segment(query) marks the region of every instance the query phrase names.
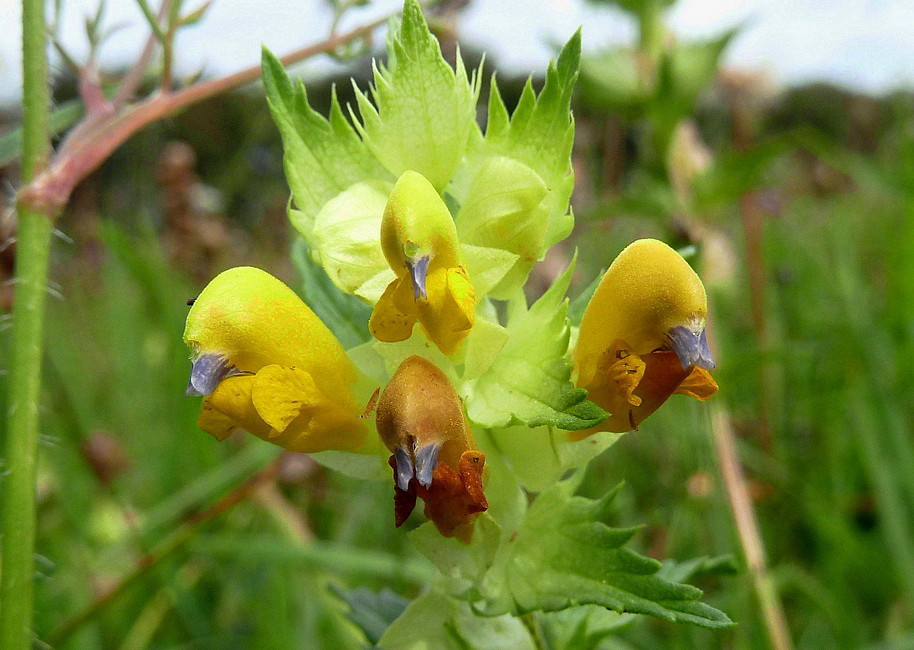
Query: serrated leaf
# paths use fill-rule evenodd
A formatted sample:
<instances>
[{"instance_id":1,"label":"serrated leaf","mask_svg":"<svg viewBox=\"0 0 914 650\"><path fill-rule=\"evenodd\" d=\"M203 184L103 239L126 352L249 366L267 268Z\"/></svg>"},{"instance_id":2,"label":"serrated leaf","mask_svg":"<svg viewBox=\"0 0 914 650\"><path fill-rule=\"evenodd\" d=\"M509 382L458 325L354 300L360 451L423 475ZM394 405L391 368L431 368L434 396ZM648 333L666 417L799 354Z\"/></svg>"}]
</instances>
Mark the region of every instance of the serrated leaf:
<instances>
[{"instance_id":1,"label":"serrated leaf","mask_svg":"<svg viewBox=\"0 0 914 650\"><path fill-rule=\"evenodd\" d=\"M477 615L466 602L453 598L442 589L434 587L410 604L402 616L391 625L378 644L380 648L389 648L399 650L468 650L496 648L508 648L520 650L532 650L536 647L526 627L520 619L506 615L491 617Z\"/></svg>"},{"instance_id":2,"label":"serrated leaf","mask_svg":"<svg viewBox=\"0 0 914 650\"><path fill-rule=\"evenodd\" d=\"M325 118L310 107L304 85L300 82L293 85L282 65L271 52L264 48L262 56L262 73L269 108L283 141L285 173L297 212L291 215L293 224L307 240L311 239L317 214L327 202L357 182L369 180L387 180L392 183L394 179L382 166L362 141L344 116L334 91L332 98L329 118Z\"/></svg>"},{"instance_id":3,"label":"serrated leaf","mask_svg":"<svg viewBox=\"0 0 914 650\"><path fill-rule=\"evenodd\" d=\"M686 106L691 106L700 93L713 82L717 75L721 57L728 45L739 32L739 27L729 30L710 40L684 44L673 47L668 53L661 65L660 74L660 93Z\"/></svg>"},{"instance_id":4,"label":"serrated leaf","mask_svg":"<svg viewBox=\"0 0 914 650\"><path fill-rule=\"evenodd\" d=\"M374 84L370 91L372 102L365 93L355 88L357 104L362 123L355 123L367 146L391 173L397 177L406 170L413 170L422 174L441 193L465 152L469 134L475 127L475 110L479 89L475 73L471 82L459 55L455 71L443 58L439 43L430 33L417 0L406 0L399 28L392 29L388 42L389 61L387 66L376 62L374 68Z\"/></svg>"},{"instance_id":5,"label":"serrated leaf","mask_svg":"<svg viewBox=\"0 0 914 650\"><path fill-rule=\"evenodd\" d=\"M473 284L477 297L481 298L487 294L502 281L506 274L511 271L518 259L517 255L509 251L498 248L476 246L462 242L461 248L467 270Z\"/></svg>"},{"instance_id":6,"label":"serrated leaf","mask_svg":"<svg viewBox=\"0 0 914 650\"><path fill-rule=\"evenodd\" d=\"M652 93L655 76L648 74L645 68L643 56L636 50L629 48L615 48L602 51L589 53L582 58L579 83L582 99L589 105L619 114L629 119L636 119L641 115L645 103Z\"/></svg>"},{"instance_id":7,"label":"serrated leaf","mask_svg":"<svg viewBox=\"0 0 914 650\"><path fill-rule=\"evenodd\" d=\"M543 252L549 221L547 197L549 190L538 174L531 168L515 159L502 156L491 156L479 166L455 220L460 241L476 246L506 250L516 256L516 263L492 291L498 298L524 284L530 271Z\"/></svg>"},{"instance_id":8,"label":"serrated leaf","mask_svg":"<svg viewBox=\"0 0 914 650\"><path fill-rule=\"evenodd\" d=\"M570 470L582 467L617 441L623 434L600 432L578 441L569 441L565 431L547 426L531 428L524 426L513 426L492 430L492 436L502 456L521 485L530 492L541 492L549 488Z\"/></svg>"},{"instance_id":9,"label":"serrated leaf","mask_svg":"<svg viewBox=\"0 0 914 650\"><path fill-rule=\"evenodd\" d=\"M493 565L502 534L502 530L489 513L485 513L478 518L475 524L473 537L468 545L453 538L445 538L437 530L431 522L427 522L409 533L409 538L418 551L430 561L440 573L453 581L450 587L451 593L468 590L480 582Z\"/></svg>"},{"instance_id":10,"label":"serrated leaf","mask_svg":"<svg viewBox=\"0 0 914 650\"><path fill-rule=\"evenodd\" d=\"M508 339L508 333L503 327L484 318L478 317L467 339L465 348L463 381L474 379L480 376L489 369Z\"/></svg>"},{"instance_id":11,"label":"serrated leaf","mask_svg":"<svg viewBox=\"0 0 914 650\"><path fill-rule=\"evenodd\" d=\"M566 316L567 302L564 297L574 268L574 260L569 268L533 306L511 318L507 326L508 338L489 370L479 378L466 384L463 391L466 397L468 415L473 422L486 428L503 427L517 422L530 426L550 425L566 430L581 430L593 427L609 415L602 409L586 400L586 391L574 387L570 380L571 368L566 358L570 329Z\"/></svg>"},{"instance_id":12,"label":"serrated leaf","mask_svg":"<svg viewBox=\"0 0 914 650\"><path fill-rule=\"evenodd\" d=\"M578 605L594 604L619 612L651 615L672 622L686 622L709 628L727 627L733 623L724 613L700 602L701 590L688 585L670 581L658 576L661 563L639 555L623 546L637 530L612 528L602 522L611 504L615 490L598 501L574 495L580 481L580 474L561 482L536 497L514 539L509 555L491 570L505 573L502 584L508 595L494 593L486 613L500 613L507 604L515 615L537 610L554 611Z\"/></svg>"},{"instance_id":13,"label":"serrated leaf","mask_svg":"<svg viewBox=\"0 0 914 650\"><path fill-rule=\"evenodd\" d=\"M545 250L570 234L574 219L568 213L568 202L575 182L570 157L574 135L574 124L570 111L570 102L580 63L581 38L579 30L563 48L557 60L549 64L544 85L537 96L529 79L510 118L492 77L488 120L484 142L485 151L490 155L499 155L514 159L529 167L539 175L549 190L547 201L548 223L545 240Z\"/></svg>"},{"instance_id":14,"label":"serrated leaf","mask_svg":"<svg viewBox=\"0 0 914 650\"><path fill-rule=\"evenodd\" d=\"M714 557L701 557L682 562L667 560L663 562L663 566L658 573L662 578L677 582L684 582L700 576L711 575L735 575L738 570L733 556L728 554Z\"/></svg>"},{"instance_id":15,"label":"serrated leaf","mask_svg":"<svg viewBox=\"0 0 914 650\"><path fill-rule=\"evenodd\" d=\"M349 617L355 625L363 631L368 641L376 645L390 625L404 612L411 601L386 588L377 593L365 587L357 589L343 589L331 584L330 589L333 593L347 604L350 610Z\"/></svg>"},{"instance_id":16,"label":"serrated leaf","mask_svg":"<svg viewBox=\"0 0 914 650\"><path fill-rule=\"evenodd\" d=\"M636 615L618 613L596 605L584 605L554 612L539 612L534 616L543 636L552 648L604 648L599 645L601 641L638 619Z\"/></svg>"},{"instance_id":17,"label":"serrated leaf","mask_svg":"<svg viewBox=\"0 0 914 650\"><path fill-rule=\"evenodd\" d=\"M738 29L734 28L711 40L677 45L665 52L659 63L657 87L648 107L648 111L658 132L657 141L661 151L666 152L675 125L691 113L699 95L707 89L717 76L721 56L733 37L738 33Z\"/></svg>"}]
</instances>

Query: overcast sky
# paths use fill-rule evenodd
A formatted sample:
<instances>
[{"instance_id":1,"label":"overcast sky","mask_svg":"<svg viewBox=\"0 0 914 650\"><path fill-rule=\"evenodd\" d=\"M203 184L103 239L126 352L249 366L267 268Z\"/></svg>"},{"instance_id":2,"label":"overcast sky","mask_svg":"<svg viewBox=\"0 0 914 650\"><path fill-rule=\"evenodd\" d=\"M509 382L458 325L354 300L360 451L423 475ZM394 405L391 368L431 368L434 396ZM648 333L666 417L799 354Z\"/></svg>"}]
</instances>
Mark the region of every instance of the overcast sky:
<instances>
[{"instance_id":1,"label":"overcast sky","mask_svg":"<svg viewBox=\"0 0 914 650\"><path fill-rule=\"evenodd\" d=\"M814 80L828 80L875 94L914 83L914 0L680 0L669 15L669 22L681 40L708 37L738 23L745 26L725 58L728 65L767 70L778 85ZM500 66L519 72L541 69L553 54L552 44L563 42L581 25L585 50L633 40L634 27L621 13L580 0L473 0L460 19L461 39L486 49ZM217 0L199 25L181 31L177 53L179 69L187 73L203 68L207 75L223 74L258 62L261 43L279 54L322 39L326 35L329 16L323 4L315 0ZM0 0L0 102L19 101L21 80L19 52L21 42L18 0ZM117 65L135 56L144 38L141 16L133 0L108 0L108 24L123 23L133 25L114 34L103 49L102 64ZM78 59L86 51L81 18L94 10L98 0L66 0L62 40ZM351 27L396 9L401 3L395 0L376 0L369 9L351 13L343 27ZM319 75L327 70L327 59L306 65L305 74ZM201 0L186 0L187 7L195 8Z\"/></svg>"}]
</instances>

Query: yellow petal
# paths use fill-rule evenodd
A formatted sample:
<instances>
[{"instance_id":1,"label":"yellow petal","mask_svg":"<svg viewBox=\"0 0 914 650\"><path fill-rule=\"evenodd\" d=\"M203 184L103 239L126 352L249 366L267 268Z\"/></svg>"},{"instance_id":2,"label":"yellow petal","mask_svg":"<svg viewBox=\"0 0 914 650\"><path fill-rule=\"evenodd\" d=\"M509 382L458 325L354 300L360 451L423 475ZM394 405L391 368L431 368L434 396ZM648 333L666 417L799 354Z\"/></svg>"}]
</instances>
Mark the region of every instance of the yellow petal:
<instances>
[{"instance_id":1,"label":"yellow petal","mask_svg":"<svg viewBox=\"0 0 914 650\"><path fill-rule=\"evenodd\" d=\"M275 432L269 441L291 451L299 453L311 453L328 450L352 451L359 448L363 443L367 434L366 425L346 411L326 402L308 410L297 417L282 433Z\"/></svg>"},{"instance_id":2,"label":"yellow petal","mask_svg":"<svg viewBox=\"0 0 914 650\"><path fill-rule=\"evenodd\" d=\"M285 368L274 364L263 368L257 372L251 395L253 404L260 417L274 430L273 437L283 432L294 419L299 416L303 409L326 400L317 388L313 379L307 372L298 368Z\"/></svg>"},{"instance_id":3,"label":"yellow petal","mask_svg":"<svg viewBox=\"0 0 914 650\"><path fill-rule=\"evenodd\" d=\"M256 381L256 375L245 375L225 379L218 386L212 395L205 400L211 407L235 423L238 427L267 440L272 429L260 416L254 406L251 395Z\"/></svg>"},{"instance_id":4,"label":"yellow petal","mask_svg":"<svg viewBox=\"0 0 914 650\"><path fill-rule=\"evenodd\" d=\"M428 300L418 303L419 319L430 338L447 355L452 355L469 333L475 321L475 292L463 266L449 269L438 269L429 275L427 283Z\"/></svg>"},{"instance_id":5,"label":"yellow petal","mask_svg":"<svg viewBox=\"0 0 914 650\"><path fill-rule=\"evenodd\" d=\"M685 326L705 320L707 306L706 296L701 280L679 253L660 241L643 238L634 242L622 251L608 268L588 305L582 320L574 355L578 384L582 386L589 384L593 378L600 355L615 339L623 339L631 344L633 353L642 355L667 346L667 333L675 326Z\"/></svg>"},{"instance_id":6,"label":"yellow petal","mask_svg":"<svg viewBox=\"0 0 914 650\"><path fill-rule=\"evenodd\" d=\"M250 267L239 267L225 271L212 280L197 298L188 315L184 338L195 354L215 354L226 359L227 363L241 371L255 373L264 366L275 364L285 367L298 367L310 373L321 390L328 394L341 394L351 401L350 392L357 375L343 348L332 333L290 288L264 271Z\"/></svg>"},{"instance_id":7,"label":"yellow petal","mask_svg":"<svg viewBox=\"0 0 914 650\"><path fill-rule=\"evenodd\" d=\"M212 406L208 397L203 399L200 414L198 418L197 424L199 428L208 433L221 442L227 439L235 429L239 428L238 423Z\"/></svg>"},{"instance_id":8,"label":"yellow petal","mask_svg":"<svg viewBox=\"0 0 914 650\"><path fill-rule=\"evenodd\" d=\"M412 300L410 281L408 277L398 277L388 286L375 306L369 324L369 330L376 339L386 342L397 342L405 340L410 337L417 318L415 306ZM407 299L402 295L410 291Z\"/></svg>"},{"instance_id":9,"label":"yellow petal","mask_svg":"<svg viewBox=\"0 0 914 650\"><path fill-rule=\"evenodd\" d=\"M400 276L405 262L426 255L430 256L435 264L452 267L458 263L460 255L455 224L447 207L435 188L420 174L414 171L406 171L401 175L390 194L381 223L380 238L383 252L392 269Z\"/></svg>"}]
</instances>

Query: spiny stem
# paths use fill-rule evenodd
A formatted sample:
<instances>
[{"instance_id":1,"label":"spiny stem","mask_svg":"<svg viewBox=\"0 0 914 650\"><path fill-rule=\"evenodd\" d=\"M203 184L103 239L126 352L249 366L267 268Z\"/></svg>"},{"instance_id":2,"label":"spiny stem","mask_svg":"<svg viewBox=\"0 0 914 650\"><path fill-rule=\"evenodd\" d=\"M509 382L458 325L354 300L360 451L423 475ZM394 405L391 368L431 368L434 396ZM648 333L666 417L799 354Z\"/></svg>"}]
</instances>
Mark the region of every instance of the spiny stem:
<instances>
[{"instance_id":1,"label":"spiny stem","mask_svg":"<svg viewBox=\"0 0 914 650\"><path fill-rule=\"evenodd\" d=\"M51 215L19 205L15 301L13 309L13 334L9 389L9 405L5 461L6 475L2 481L2 575L0 579L0 647L12 650L31 647L34 561L33 556L36 524L35 501L35 475L38 433L38 407L41 379L42 341L52 223ZM43 166L49 151L49 91L47 81L46 34L44 0L23 0L23 180L28 183Z\"/></svg>"}]
</instances>

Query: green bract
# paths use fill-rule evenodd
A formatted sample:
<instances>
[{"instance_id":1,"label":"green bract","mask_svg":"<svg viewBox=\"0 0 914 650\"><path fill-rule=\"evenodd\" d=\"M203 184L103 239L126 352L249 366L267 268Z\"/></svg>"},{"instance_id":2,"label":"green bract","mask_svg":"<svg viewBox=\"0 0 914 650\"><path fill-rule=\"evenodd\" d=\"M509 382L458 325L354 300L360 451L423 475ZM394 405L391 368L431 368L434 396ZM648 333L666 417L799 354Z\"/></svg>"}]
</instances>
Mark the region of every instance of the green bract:
<instances>
[{"instance_id":1,"label":"green bract","mask_svg":"<svg viewBox=\"0 0 914 650\"><path fill-rule=\"evenodd\" d=\"M375 64L373 87L367 93L356 88L357 108L349 107L352 124L348 122L334 92L329 119L311 109L304 85L292 83L276 57L264 50L263 73L269 107L283 139L286 175L292 192L290 219L338 289L374 303L391 278L381 260L379 243L365 238L374 218L380 223L387 193L404 170L421 173L451 205L464 251L464 257L478 295L508 298L523 285L535 262L553 245L569 235L574 222L567 208L574 181L570 158L574 129L569 107L580 56L580 37L576 34L564 48L556 64L549 67L545 84L538 96L528 80L516 110L509 116L492 78L488 122L484 135L475 120L479 92L478 73L469 77L458 54L456 71L447 64L416 3L406 2L401 23L392 27L387 65ZM476 284L475 271L488 272L481 284Z\"/></svg>"}]
</instances>

